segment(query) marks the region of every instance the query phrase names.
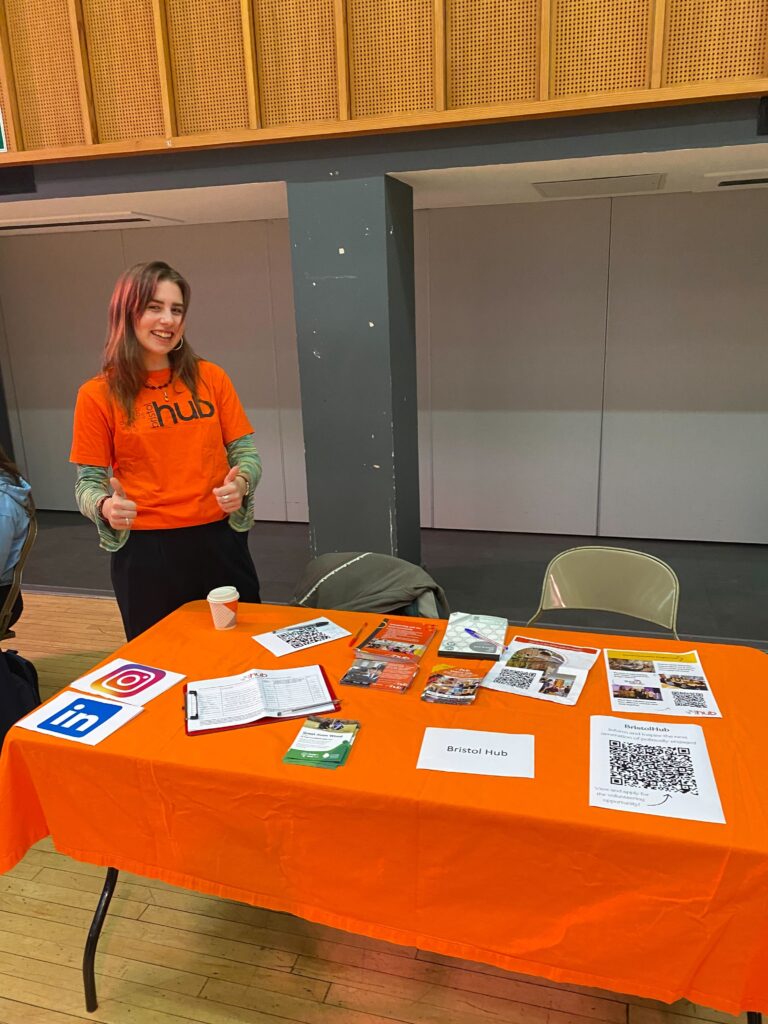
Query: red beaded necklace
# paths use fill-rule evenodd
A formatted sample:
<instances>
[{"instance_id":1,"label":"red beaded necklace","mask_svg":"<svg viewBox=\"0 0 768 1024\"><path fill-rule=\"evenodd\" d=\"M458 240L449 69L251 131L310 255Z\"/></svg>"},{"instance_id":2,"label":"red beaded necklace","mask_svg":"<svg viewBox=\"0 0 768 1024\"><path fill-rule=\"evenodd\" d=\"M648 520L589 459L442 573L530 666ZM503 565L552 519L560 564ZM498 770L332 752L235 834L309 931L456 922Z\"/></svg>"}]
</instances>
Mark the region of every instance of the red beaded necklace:
<instances>
[{"instance_id":1,"label":"red beaded necklace","mask_svg":"<svg viewBox=\"0 0 768 1024\"><path fill-rule=\"evenodd\" d=\"M166 402L170 402L167 390L171 383L173 378L173 372L171 369L171 373L168 379L168 381L162 384L155 385L148 382L145 382L144 386L148 389L153 390L158 390L163 392L163 397Z\"/></svg>"}]
</instances>

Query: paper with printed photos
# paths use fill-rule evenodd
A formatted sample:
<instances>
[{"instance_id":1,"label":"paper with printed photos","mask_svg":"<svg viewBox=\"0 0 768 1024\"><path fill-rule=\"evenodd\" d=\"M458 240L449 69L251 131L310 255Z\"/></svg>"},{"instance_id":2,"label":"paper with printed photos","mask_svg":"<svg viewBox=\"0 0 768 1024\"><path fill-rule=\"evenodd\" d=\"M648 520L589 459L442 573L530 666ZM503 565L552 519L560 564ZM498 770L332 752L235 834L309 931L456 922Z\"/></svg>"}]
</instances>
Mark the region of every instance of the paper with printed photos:
<instances>
[{"instance_id":1,"label":"paper with printed photos","mask_svg":"<svg viewBox=\"0 0 768 1024\"><path fill-rule=\"evenodd\" d=\"M580 647L517 635L506 647L502 653L501 659L488 673L481 684L487 688L566 705L575 705L585 685L589 671L596 661L600 652L597 648Z\"/></svg>"},{"instance_id":2,"label":"paper with printed photos","mask_svg":"<svg viewBox=\"0 0 768 1024\"><path fill-rule=\"evenodd\" d=\"M273 631L253 636L252 639L278 657L295 653L351 635L350 631L323 617L279 628Z\"/></svg>"},{"instance_id":3,"label":"paper with printed photos","mask_svg":"<svg viewBox=\"0 0 768 1024\"><path fill-rule=\"evenodd\" d=\"M659 714L680 717L722 717L696 651L682 653L605 650L605 656L612 711L648 714Z\"/></svg>"},{"instance_id":4,"label":"paper with printed photos","mask_svg":"<svg viewBox=\"0 0 768 1024\"><path fill-rule=\"evenodd\" d=\"M632 721L605 716L592 716L591 721L590 771L590 806L666 817L717 823L726 823L701 725L673 723Z\"/></svg>"}]
</instances>

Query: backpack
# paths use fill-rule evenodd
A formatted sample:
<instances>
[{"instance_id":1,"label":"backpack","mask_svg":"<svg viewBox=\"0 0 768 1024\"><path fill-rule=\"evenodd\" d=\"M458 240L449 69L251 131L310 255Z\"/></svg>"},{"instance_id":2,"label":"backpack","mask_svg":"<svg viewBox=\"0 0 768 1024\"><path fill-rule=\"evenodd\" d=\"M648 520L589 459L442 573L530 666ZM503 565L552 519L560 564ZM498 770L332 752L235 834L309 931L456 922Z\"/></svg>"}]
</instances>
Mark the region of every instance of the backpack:
<instances>
[{"instance_id":1,"label":"backpack","mask_svg":"<svg viewBox=\"0 0 768 1024\"><path fill-rule=\"evenodd\" d=\"M14 723L41 704L38 682L38 675L34 664L13 650L0 651L0 750L6 734Z\"/></svg>"}]
</instances>

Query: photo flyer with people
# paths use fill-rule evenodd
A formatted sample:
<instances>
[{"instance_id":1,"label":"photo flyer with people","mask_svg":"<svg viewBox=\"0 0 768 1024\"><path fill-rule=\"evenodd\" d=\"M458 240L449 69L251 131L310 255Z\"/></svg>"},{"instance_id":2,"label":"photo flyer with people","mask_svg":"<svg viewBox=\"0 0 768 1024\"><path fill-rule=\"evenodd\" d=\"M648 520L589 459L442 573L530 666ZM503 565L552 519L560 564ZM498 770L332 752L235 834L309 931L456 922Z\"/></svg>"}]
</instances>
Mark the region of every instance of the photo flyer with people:
<instances>
[{"instance_id":1,"label":"photo flyer with people","mask_svg":"<svg viewBox=\"0 0 768 1024\"><path fill-rule=\"evenodd\" d=\"M517 636L505 647L499 662L490 669L483 682L484 687L507 693L511 693L571 706L576 704L586 682L589 671L595 663L600 653L599 649L550 642L523 636Z\"/></svg>"},{"instance_id":2,"label":"photo flyer with people","mask_svg":"<svg viewBox=\"0 0 768 1024\"><path fill-rule=\"evenodd\" d=\"M411 621L407 622L392 621L386 618L358 645L357 656L369 655L376 658L384 657L418 661L423 655L436 633L436 627L428 622Z\"/></svg>"},{"instance_id":3,"label":"photo flyer with people","mask_svg":"<svg viewBox=\"0 0 768 1024\"><path fill-rule=\"evenodd\" d=\"M345 764L360 727L360 721L335 718L323 718L311 716L306 719L293 742L283 758L285 764L299 764L330 769L334 769Z\"/></svg>"},{"instance_id":4,"label":"photo flyer with people","mask_svg":"<svg viewBox=\"0 0 768 1024\"><path fill-rule=\"evenodd\" d=\"M373 658L369 656L356 657L352 665L340 680L339 684L399 692L405 692L410 686L419 670L419 663L397 658Z\"/></svg>"},{"instance_id":5,"label":"photo flyer with people","mask_svg":"<svg viewBox=\"0 0 768 1024\"><path fill-rule=\"evenodd\" d=\"M436 633L436 626L425 622L394 622L385 618L376 628L363 639L355 652L355 661L340 680L341 684L403 693L408 690L419 670L419 661Z\"/></svg>"},{"instance_id":6,"label":"photo flyer with people","mask_svg":"<svg viewBox=\"0 0 768 1024\"><path fill-rule=\"evenodd\" d=\"M696 651L682 653L611 650L605 649L605 656L612 711L659 714L680 717L722 717Z\"/></svg>"},{"instance_id":7,"label":"photo flyer with people","mask_svg":"<svg viewBox=\"0 0 768 1024\"><path fill-rule=\"evenodd\" d=\"M485 674L485 669L455 665L448 663L438 663L433 666L425 688L420 696L422 700L432 703L466 705L474 702Z\"/></svg>"}]
</instances>

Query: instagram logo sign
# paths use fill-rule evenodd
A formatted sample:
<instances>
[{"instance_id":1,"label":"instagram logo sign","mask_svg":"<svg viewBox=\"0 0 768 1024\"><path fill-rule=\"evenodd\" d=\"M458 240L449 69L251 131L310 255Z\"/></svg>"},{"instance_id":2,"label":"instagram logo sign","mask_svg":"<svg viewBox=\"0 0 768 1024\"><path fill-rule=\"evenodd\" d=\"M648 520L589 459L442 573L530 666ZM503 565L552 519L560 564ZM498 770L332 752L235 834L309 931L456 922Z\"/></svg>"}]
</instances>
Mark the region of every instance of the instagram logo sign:
<instances>
[{"instance_id":1,"label":"instagram logo sign","mask_svg":"<svg viewBox=\"0 0 768 1024\"><path fill-rule=\"evenodd\" d=\"M135 663L129 663L121 666L98 679L91 681L91 690L116 698L125 698L137 695L165 678L166 673L162 670Z\"/></svg>"}]
</instances>

